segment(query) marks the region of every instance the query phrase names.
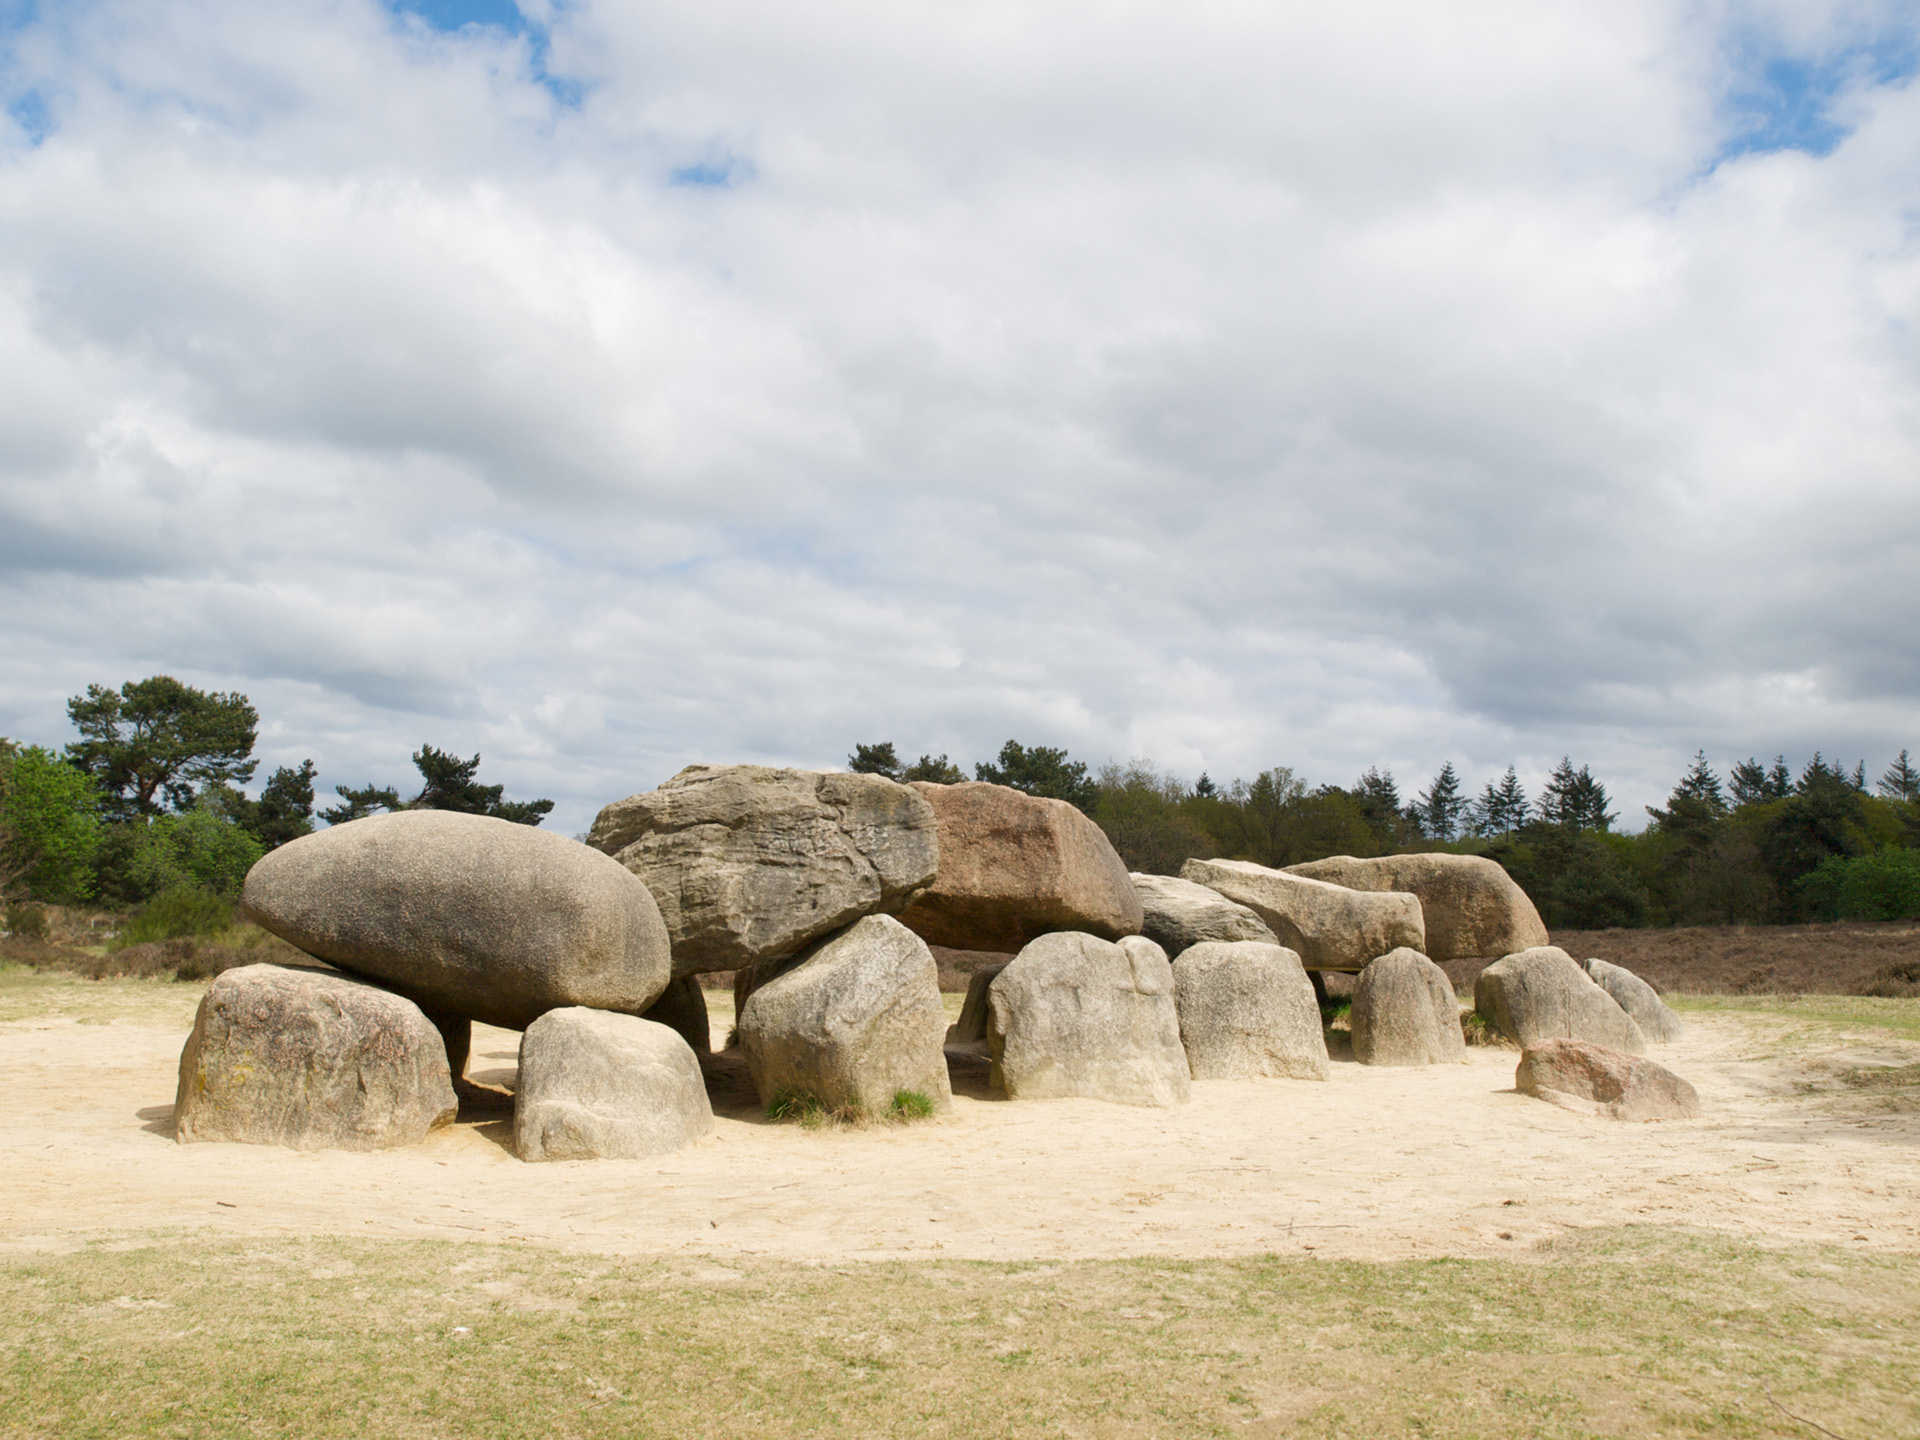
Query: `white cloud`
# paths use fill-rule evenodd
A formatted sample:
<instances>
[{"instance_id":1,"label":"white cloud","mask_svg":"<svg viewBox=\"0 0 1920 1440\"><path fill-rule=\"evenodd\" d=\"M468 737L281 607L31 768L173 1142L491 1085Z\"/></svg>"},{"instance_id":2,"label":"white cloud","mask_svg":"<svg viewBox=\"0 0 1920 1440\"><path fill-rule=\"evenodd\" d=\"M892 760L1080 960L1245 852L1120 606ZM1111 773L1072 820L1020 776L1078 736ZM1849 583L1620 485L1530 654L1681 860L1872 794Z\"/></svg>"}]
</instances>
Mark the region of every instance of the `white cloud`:
<instances>
[{"instance_id":1,"label":"white cloud","mask_svg":"<svg viewBox=\"0 0 1920 1440\"><path fill-rule=\"evenodd\" d=\"M836 763L856 739L986 759L1007 736L1230 777L1278 763L1333 781L1391 763L1411 791L1450 757L1476 782L1514 760L1534 780L1564 751L1592 761L1628 809L1660 797L1692 749L1884 756L1913 743L1919 261L1908 211L1920 96L1884 64L1901 12L1857 5L1376 5L566 6L543 34L435 33L368 3L145 5L66 5L6 38L5 87L25 125L0 149L0 598L0 731L58 741L66 694L162 669L255 698L269 764L316 756L326 783L398 779L421 740L486 756L490 778L561 799L559 828L697 758ZM1781 54L1823 67L1826 111L1851 130L1826 153L1740 152L1745 96Z\"/></svg>"}]
</instances>

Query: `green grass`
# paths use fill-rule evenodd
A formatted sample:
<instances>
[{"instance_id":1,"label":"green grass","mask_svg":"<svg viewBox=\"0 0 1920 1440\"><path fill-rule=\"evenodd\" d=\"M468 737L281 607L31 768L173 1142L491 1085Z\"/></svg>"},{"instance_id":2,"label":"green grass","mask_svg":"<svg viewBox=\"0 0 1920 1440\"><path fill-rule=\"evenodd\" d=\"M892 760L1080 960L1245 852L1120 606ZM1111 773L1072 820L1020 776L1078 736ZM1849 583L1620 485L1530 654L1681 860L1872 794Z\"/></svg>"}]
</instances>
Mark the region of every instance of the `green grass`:
<instances>
[{"instance_id":1,"label":"green grass","mask_svg":"<svg viewBox=\"0 0 1920 1440\"><path fill-rule=\"evenodd\" d=\"M114 978L92 981L64 971L40 970L21 965L0 964L0 1023L65 1017L85 1023L110 1023L117 1020L146 1025L175 1026L184 1034L190 1028L206 982L180 982L164 978Z\"/></svg>"},{"instance_id":2,"label":"green grass","mask_svg":"<svg viewBox=\"0 0 1920 1440\"><path fill-rule=\"evenodd\" d=\"M906 1122L931 1118L935 1112L931 1098L922 1092L909 1089L901 1089L894 1092L889 1109L889 1116L897 1121Z\"/></svg>"},{"instance_id":3,"label":"green grass","mask_svg":"<svg viewBox=\"0 0 1920 1440\"><path fill-rule=\"evenodd\" d=\"M1836 995L1757 995L1747 996L1668 994L1662 999L1681 1015L1740 1016L1768 1022L1780 1031L1782 1040L1829 1041L1841 1032L1867 1037L1920 1041L1920 1000Z\"/></svg>"},{"instance_id":4,"label":"green grass","mask_svg":"<svg viewBox=\"0 0 1920 1440\"><path fill-rule=\"evenodd\" d=\"M1920 1260L1814 1248L1768 1249L1687 1231L1598 1231L1536 1258L1365 1263L1306 1259L805 1265L738 1257L627 1260L474 1244L148 1236L97 1243L72 1254L0 1257L0 1426L8 1436L574 1437L1215 1435L1497 1437L1806 1435L1772 1401L1851 1440L1920 1432Z\"/></svg>"}]
</instances>

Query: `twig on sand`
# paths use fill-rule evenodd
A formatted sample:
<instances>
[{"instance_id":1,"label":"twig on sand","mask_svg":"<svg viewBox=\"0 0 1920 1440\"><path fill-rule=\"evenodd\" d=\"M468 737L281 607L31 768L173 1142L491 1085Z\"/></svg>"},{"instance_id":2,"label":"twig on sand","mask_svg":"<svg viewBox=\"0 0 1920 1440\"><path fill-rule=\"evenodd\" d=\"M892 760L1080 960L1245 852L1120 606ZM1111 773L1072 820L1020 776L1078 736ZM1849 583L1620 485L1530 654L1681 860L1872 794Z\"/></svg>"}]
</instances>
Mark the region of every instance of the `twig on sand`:
<instances>
[{"instance_id":1,"label":"twig on sand","mask_svg":"<svg viewBox=\"0 0 1920 1440\"><path fill-rule=\"evenodd\" d=\"M1769 1392L1763 1389L1763 1393L1772 1405L1784 1415L1798 1423L1806 1426L1833 1440L1845 1440L1817 1423L1795 1414L1784 1407Z\"/></svg>"}]
</instances>

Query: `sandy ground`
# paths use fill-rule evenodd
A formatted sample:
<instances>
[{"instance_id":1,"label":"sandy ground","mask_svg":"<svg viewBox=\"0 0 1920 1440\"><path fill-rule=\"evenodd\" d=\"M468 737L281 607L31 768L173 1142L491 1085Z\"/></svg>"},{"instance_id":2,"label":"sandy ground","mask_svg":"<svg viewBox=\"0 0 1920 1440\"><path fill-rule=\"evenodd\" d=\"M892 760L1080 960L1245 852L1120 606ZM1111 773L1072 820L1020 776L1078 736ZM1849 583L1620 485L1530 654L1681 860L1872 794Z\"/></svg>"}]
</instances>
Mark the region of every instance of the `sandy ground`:
<instances>
[{"instance_id":1,"label":"sandy ground","mask_svg":"<svg viewBox=\"0 0 1920 1440\"><path fill-rule=\"evenodd\" d=\"M957 1064L954 1113L922 1125L810 1131L757 1118L742 1071L726 1056L713 1063L716 1131L699 1145L656 1161L526 1165L512 1156L506 1116L473 1112L416 1149L363 1155L173 1141L171 1114L181 1027L36 1018L0 1025L0 1065L11 1101L0 1121L0 1248L60 1249L107 1232L182 1226L230 1235L336 1234L514 1240L618 1254L752 1254L834 1261L910 1255L1002 1259L1287 1252L1363 1258L1513 1255L1572 1228L1639 1222L1701 1226L1739 1235L1920 1251L1920 1111L1857 1098L1831 1082L1845 1066L1915 1063L1920 1047L1891 1041L1771 1047L1763 1019L1692 1016L1689 1038L1657 1056L1696 1083L1709 1112L1698 1121L1627 1125L1571 1114L1513 1092L1514 1052L1476 1049L1464 1065L1393 1071L1336 1061L1331 1082L1197 1082L1192 1104L1164 1112L1082 1101L1011 1103L988 1096L982 1066ZM471 1074L510 1087L518 1036L481 1029Z\"/></svg>"}]
</instances>

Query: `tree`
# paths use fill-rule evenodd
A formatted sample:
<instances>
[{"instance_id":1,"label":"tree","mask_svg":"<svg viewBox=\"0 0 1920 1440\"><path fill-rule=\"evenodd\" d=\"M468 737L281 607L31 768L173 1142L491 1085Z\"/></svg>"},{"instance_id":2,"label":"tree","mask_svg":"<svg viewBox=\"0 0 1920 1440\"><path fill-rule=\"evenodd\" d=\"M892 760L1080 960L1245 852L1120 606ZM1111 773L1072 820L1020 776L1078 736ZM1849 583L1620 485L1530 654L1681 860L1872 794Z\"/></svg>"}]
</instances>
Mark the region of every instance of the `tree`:
<instances>
[{"instance_id":1,"label":"tree","mask_svg":"<svg viewBox=\"0 0 1920 1440\"><path fill-rule=\"evenodd\" d=\"M856 744L854 753L848 757L848 769L855 774L875 774L897 781L902 778L902 765L891 741L875 744Z\"/></svg>"},{"instance_id":2,"label":"tree","mask_svg":"<svg viewBox=\"0 0 1920 1440\"><path fill-rule=\"evenodd\" d=\"M1647 812L1657 827L1690 842L1703 840L1729 813L1726 797L1718 778L1706 761L1701 750L1669 796L1667 808L1646 807Z\"/></svg>"},{"instance_id":3,"label":"tree","mask_svg":"<svg viewBox=\"0 0 1920 1440\"><path fill-rule=\"evenodd\" d=\"M1086 763L1069 761L1066 750L1039 746L1028 748L1013 740L1008 740L1000 751L997 764L979 762L975 764L976 780L1004 785L1032 795L1063 800L1090 814L1099 797L1099 786L1089 775Z\"/></svg>"},{"instance_id":4,"label":"tree","mask_svg":"<svg viewBox=\"0 0 1920 1440\"><path fill-rule=\"evenodd\" d=\"M322 812L322 818L335 825L368 816L378 810L439 810L483 815L528 825L538 825L555 806L551 799L517 802L503 800L504 785L481 785L475 777L482 758L478 753L466 761L426 744L411 757L425 784L419 794L403 802L394 787L335 787L345 803Z\"/></svg>"},{"instance_id":5,"label":"tree","mask_svg":"<svg viewBox=\"0 0 1920 1440\"><path fill-rule=\"evenodd\" d=\"M256 768L252 756L259 716L244 694L200 691L166 675L124 684L118 691L92 684L85 695L68 700L68 714L83 738L65 747L67 760L96 781L112 819L156 815L166 806L179 811L190 807L197 792L212 786L245 784Z\"/></svg>"},{"instance_id":6,"label":"tree","mask_svg":"<svg viewBox=\"0 0 1920 1440\"><path fill-rule=\"evenodd\" d=\"M1568 757L1564 757L1552 773L1535 808L1542 822L1578 831L1588 830L1607 831L1617 815L1607 812L1610 799L1603 785L1594 778L1586 764L1575 772Z\"/></svg>"},{"instance_id":7,"label":"tree","mask_svg":"<svg viewBox=\"0 0 1920 1440\"><path fill-rule=\"evenodd\" d=\"M1732 800L1735 807L1769 803L1786 797L1792 791L1791 776L1784 762L1784 756L1779 756L1770 769L1753 758L1734 765L1730 773Z\"/></svg>"},{"instance_id":8,"label":"tree","mask_svg":"<svg viewBox=\"0 0 1920 1440\"><path fill-rule=\"evenodd\" d=\"M899 777L903 782L924 781L942 784L953 784L965 782L965 773L943 753L936 758L928 754L923 754L903 771Z\"/></svg>"},{"instance_id":9,"label":"tree","mask_svg":"<svg viewBox=\"0 0 1920 1440\"><path fill-rule=\"evenodd\" d=\"M1449 842L1458 835L1468 801L1462 792L1459 777L1449 759L1428 788L1417 796L1412 816L1431 839Z\"/></svg>"},{"instance_id":10,"label":"tree","mask_svg":"<svg viewBox=\"0 0 1920 1440\"><path fill-rule=\"evenodd\" d=\"M1217 787L1204 770L1193 787L1193 794L1197 797L1205 799L1214 797L1217 793Z\"/></svg>"},{"instance_id":11,"label":"tree","mask_svg":"<svg viewBox=\"0 0 1920 1440\"><path fill-rule=\"evenodd\" d=\"M1482 835L1508 835L1525 823L1529 809L1528 797L1518 779L1515 767L1510 765L1499 783L1489 781L1474 807L1475 830Z\"/></svg>"},{"instance_id":12,"label":"tree","mask_svg":"<svg viewBox=\"0 0 1920 1440\"><path fill-rule=\"evenodd\" d=\"M298 769L279 767L268 780L257 800L244 803L239 809L239 823L268 850L313 832L315 763L307 758Z\"/></svg>"},{"instance_id":13,"label":"tree","mask_svg":"<svg viewBox=\"0 0 1920 1440\"><path fill-rule=\"evenodd\" d=\"M1911 802L1920 801L1920 770L1912 764L1908 750L1903 748L1895 761L1878 781L1878 789L1881 795L1891 800Z\"/></svg>"},{"instance_id":14,"label":"tree","mask_svg":"<svg viewBox=\"0 0 1920 1440\"><path fill-rule=\"evenodd\" d=\"M1407 824L1396 782L1390 770L1382 771L1370 766L1346 793L1356 806L1380 848L1385 851L1396 847L1411 837L1406 834Z\"/></svg>"},{"instance_id":15,"label":"tree","mask_svg":"<svg viewBox=\"0 0 1920 1440\"><path fill-rule=\"evenodd\" d=\"M6 831L6 865L33 898L54 903L71 903L89 898L93 894L95 865L101 846L101 796L87 774L39 746L16 749L8 759L4 797L0 799L0 826Z\"/></svg>"},{"instance_id":16,"label":"tree","mask_svg":"<svg viewBox=\"0 0 1920 1440\"><path fill-rule=\"evenodd\" d=\"M1167 875L1176 874L1185 859L1213 854L1209 833L1181 809L1187 798L1186 788L1173 776L1161 776L1146 759L1137 759L1125 766L1110 764L1102 768L1098 781L1100 796L1091 814L1130 871Z\"/></svg>"}]
</instances>

